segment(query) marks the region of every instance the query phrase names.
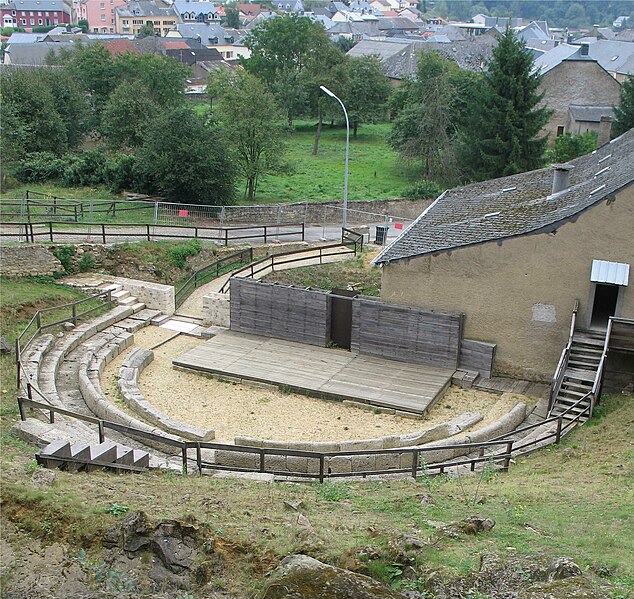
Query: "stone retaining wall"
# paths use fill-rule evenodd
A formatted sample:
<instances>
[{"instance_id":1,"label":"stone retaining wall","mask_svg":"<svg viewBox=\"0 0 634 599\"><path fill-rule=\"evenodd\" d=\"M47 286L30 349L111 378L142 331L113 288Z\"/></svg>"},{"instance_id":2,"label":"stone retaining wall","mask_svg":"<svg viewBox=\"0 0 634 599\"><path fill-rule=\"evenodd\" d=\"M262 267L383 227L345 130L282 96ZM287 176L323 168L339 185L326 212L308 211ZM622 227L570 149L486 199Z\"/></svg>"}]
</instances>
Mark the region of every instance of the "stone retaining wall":
<instances>
[{"instance_id":1,"label":"stone retaining wall","mask_svg":"<svg viewBox=\"0 0 634 599\"><path fill-rule=\"evenodd\" d=\"M29 245L25 246L0 246L0 274L3 276L15 277L51 275L55 273L63 270L61 263L45 246Z\"/></svg>"},{"instance_id":2,"label":"stone retaining wall","mask_svg":"<svg viewBox=\"0 0 634 599\"><path fill-rule=\"evenodd\" d=\"M229 293L211 292L203 296L202 300L203 304L203 325L208 326L212 325L225 327L229 328L230 324L230 297Z\"/></svg>"},{"instance_id":3,"label":"stone retaining wall","mask_svg":"<svg viewBox=\"0 0 634 599\"><path fill-rule=\"evenodd\" d=\"M215 436L214 430L204 429L174 420L147 401L138 388L138 378L140 374L154 359L153 351L141 348L136 348L126 357L120 369L119 374L118 386L128 407L143 417L147 421L170 433L177 435L187 440L204 442L213 440Z\"/></svg>"}]
</instances>

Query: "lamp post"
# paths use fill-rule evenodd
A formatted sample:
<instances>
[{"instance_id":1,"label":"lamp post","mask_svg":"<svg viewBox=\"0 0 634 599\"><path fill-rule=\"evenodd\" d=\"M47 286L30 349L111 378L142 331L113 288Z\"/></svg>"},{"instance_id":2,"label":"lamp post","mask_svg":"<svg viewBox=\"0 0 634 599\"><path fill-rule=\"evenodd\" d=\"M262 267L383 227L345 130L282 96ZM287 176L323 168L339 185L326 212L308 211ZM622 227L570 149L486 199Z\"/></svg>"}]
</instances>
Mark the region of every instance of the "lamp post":
<instances>
[{"instance_id":1,"label":"lamp post","mask_svg":"<svg viewBox=\"0 0 634 599\"><path fill-rule=\"evenodd\" d=\"M348 180L349 145L349 121L346 109L342 101L334 93L324 86L323 85L319 87L324 93L333 98L341 105L345 117L346 125L346 141L345 160L344 183L343 208L343 228L347 227Z\"/></svg>"}]
</instances>

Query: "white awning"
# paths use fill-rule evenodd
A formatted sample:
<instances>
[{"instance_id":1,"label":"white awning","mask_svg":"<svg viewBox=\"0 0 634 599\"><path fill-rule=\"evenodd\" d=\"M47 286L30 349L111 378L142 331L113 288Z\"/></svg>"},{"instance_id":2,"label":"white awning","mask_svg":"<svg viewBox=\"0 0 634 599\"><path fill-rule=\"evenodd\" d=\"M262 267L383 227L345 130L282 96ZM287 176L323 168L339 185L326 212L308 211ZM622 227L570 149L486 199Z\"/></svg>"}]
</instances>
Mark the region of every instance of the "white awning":
<instances>
[{"instance_id":1,"label":"white awning","mask_svg":"<svg viewBox=\"0 0 634 599\"><path fill-rule=\"evenodd\" d=\"M612 262L599 260L593 260L592 264L591 281L597 283L604 283L624 286L628 285L630 264Z\"/></svg>"}]
</instances>

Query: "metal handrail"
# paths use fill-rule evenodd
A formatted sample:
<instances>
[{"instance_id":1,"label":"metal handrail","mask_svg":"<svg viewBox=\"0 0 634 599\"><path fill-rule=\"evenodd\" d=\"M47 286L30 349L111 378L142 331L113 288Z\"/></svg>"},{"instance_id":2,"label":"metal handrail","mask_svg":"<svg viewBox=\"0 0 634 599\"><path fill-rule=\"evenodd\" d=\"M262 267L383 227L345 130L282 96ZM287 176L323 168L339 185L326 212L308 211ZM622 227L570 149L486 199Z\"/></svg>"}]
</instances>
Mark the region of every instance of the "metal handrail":
<instances>
[{"instance_id":1,"label":"metal handrail","mask_svg":"<svg viewBox=\"0 0 634 599\"><path fill-rule=\"evenodd\" d=\"M93 295L82 298L74 302L67 303L38 310L26 326L18 336L15 341L16 369L16 380L18 390L21 386L21 373L22 369L21 358L22 354L26 351L37 336L43 331L69 321L76 325L78 319L106 306L112 305L116 300L112 299L112 290L106 290ZM42 324L42 315L48 312L63 310L70 307L71 311L70 316L54 322L46 324ZM91 308L83 312L77 312L77 306L92 300L100 298L107 298L102 305ZM34 323L36 327L33 334L26 343L22 344L23 339Z\"/></svg>"},{"instance_id":2,"label":"metal handrail","mask_svg":"<svg viewBox=\"0 0 634 599\"><path fill-rule=\"evenodd\" d=\"M562 352L552 379L548 410L549 412L553 409L555 401L563 380L563 378L568 362L574 335L576 325L576 321L579 305L579 300L577 299L574 304L569 333L569 337L567 343Z\"/></svg>"},{"instance_id":3,"label":"metal handrail","mask_svg":"<svg viewBox=\"0 0 634 599\"><path fill-rule=\"evenodd\" d=\"M253 248L251 247L223 257L208 265L196 271L175 291L175 304L176 308L180 307L187 297L202 284L208 283L204 278L215 270L215 278L219 277L221 273L221 266L225 265L235 259L238 260L229 266L237 266L245 262L247 257L250 263L253 259Z\"/></svg>"},{"instance_id":4,"label":"metal handrail","mask_svg":"<svg viewBox=\"0 0 634 599\"><path fill-rule=\"evenodd\" d=\"M355 255L362 250L363 236L359 235L360 239L354 240L344 243L342 238L342 243L331 244L320 246L287 251L269 255L257 260L234 272L231 278L227 280L220 290L221 293L225 293L229 290L231 279L239 276L244 273L250 273L246 276L253 278L257 274L269 268L273 271L275 266L315 258L315 256L309 256L293 259L275 261L288 256L292 256L300 254L313 253L319 249L319 258L321 263L324 257L346 253L354 253ZM353 245L353 249L346 252L340 252L324 253L324 250L328 250L336 248L348 247ZM267 264L259 269L262 264Z\"/></svg>"}]
</instances>

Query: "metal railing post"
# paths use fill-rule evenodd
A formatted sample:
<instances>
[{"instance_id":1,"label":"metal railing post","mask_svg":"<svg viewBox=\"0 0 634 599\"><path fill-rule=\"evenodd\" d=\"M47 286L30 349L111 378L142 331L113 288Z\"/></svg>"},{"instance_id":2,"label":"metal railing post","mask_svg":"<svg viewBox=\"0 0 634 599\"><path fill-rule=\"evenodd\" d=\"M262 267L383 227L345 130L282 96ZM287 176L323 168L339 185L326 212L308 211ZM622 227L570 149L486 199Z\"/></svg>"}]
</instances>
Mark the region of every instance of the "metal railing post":
<instances>
[{"instance_id":1,"label":"metal railing post","mask_svg":"<svg viewBox=\"0 0 634 599\"><path fill-rule=\"evenodd\" d=\"M199 475L203 476L202 475L202 455L201 451L200 442L197 442L196 447L196 454L197 466L199 471Z\"/></svg>"},{"instance_id":2,"label":"metal railing post","mask_svg":"<svg viewBox=\"0 0 634 599\"><path fill-rule=\"evenodd\" d=\"M417 477L418 464L419 458L419 450L415 449L412 453L412 476L415 481Z\"/></svg>"},{"instance_id":3,"label":"metal railing post","mask_svg":"<svg viewBox=\"0 0 634 599\"><path fill-rule=\"evenodd\" d=\"M182 448L182 475L187 475L188 470L187 465L187 446L184 444Z\"/></svg>"},{"instance_id":4,"label":"metal railing post","mask_svg":"<svg viewBox=\"0 0 634 599\"><path fill-rule=\"evenodd\" d=\"M104 425L102 420L99 420L98 425L98 433L99 443L103 443L105 440L105 434Z\"/></svg>"},{"instance_id":5,"label":"metal railing post","mask_svg":"<svg viewBox=\"0 0 634 599\"><path fill-rule=\"evenodd\" d=\"M102 223L101 225L102 231L102 239L104 246L106 243L106 239L105 224Z\"/></svg>"},{"instance_id":6,"label":"metal railing post","mask_svg":"<svg viewBox=\"0 0 634 599\"><path fill-rule=\"evenodd\" d=\"M320 454L319 459L319 479L320 483L323 483L324 481L325 458L324 454Z\"/></svg>"},{"instance_id":7,"label":"metal railing post","mask_svg":"<svg viewBox=\"0 0 634 599\"><path fill-rule=\"evenodd\" d=\"M50 220L49 222L49 233L50 241L53 242L53 224Z\"/></svg>"},{"instance_id":8,"label":"metal railing post","mask_svg":"<svg viewBox=\"0 0 634 599\"><path fill-rule=\"evenodd\" d=\"M559 416L557 422L556 435L555 440L555 444L559 444L561 439L561 433L563 421L563 416Z\"/></svg>"}]
</instances>

